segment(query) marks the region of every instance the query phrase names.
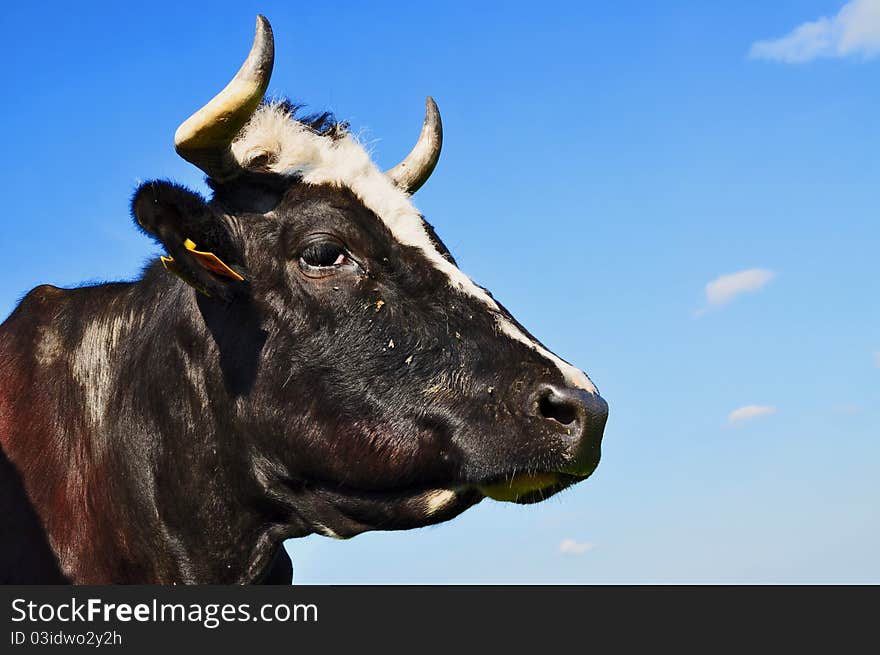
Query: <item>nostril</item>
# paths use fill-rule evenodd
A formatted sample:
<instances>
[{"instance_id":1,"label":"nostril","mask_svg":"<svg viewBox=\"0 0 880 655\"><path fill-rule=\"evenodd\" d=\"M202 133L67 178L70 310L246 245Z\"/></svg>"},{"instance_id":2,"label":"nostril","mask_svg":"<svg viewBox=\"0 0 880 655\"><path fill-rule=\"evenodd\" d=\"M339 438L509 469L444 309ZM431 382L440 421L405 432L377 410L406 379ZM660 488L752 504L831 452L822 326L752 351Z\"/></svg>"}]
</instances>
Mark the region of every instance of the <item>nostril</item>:
<instances>
[{"instance_id":1,"label":"nostril","mask_svg":"<svg viewBox=\"0 0 880 655\"><path fill-rule=\"evenodd\" d=\"M528 398L528 413L536 422L539 433L556 448L561 449L561 454L565 459L565 463L560 465L560 472L581 477L589 476L596 467L599 460L604 429L608 415L608 405L597 393L591 393L584 389L548 383L539 383L538 387Z\"/></svg>"},{"instance_id":2,"label":"nostril","mask_svg":"<svg viewBox=\"0 0 880 655\"><path fill-rule=\"evenodd\" d=\"M540 415L545 418L554 420L565 426L569 426L577 421L579 417L578 407L567 398L557 396L551 389L547 389L541 396L538 402L538 410Z\"/></svg>"}]
</instances>

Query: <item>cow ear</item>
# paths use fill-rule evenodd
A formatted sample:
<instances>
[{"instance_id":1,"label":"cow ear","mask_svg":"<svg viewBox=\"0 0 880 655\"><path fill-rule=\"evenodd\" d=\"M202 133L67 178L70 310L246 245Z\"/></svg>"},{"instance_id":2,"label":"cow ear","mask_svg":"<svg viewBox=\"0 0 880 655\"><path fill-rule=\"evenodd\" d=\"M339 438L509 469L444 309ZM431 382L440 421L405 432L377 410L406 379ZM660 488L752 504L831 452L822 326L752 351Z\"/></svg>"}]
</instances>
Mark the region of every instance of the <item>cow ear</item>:
<instances>
[{"instance_id":1,"label":"cow ear","mask_svg":"<svg viewBox=\"0 0 880 655\"><path fill-rule=\"evenodd\" d=\"M153 181L142 184L136 191L132 200L132 214L138 226L167 250L168 256L161 259L166 268L205 295L229 301L246 278L240 251L230 233L227 222L215 213L200 195L174 183L163 181Z\"/></svg>"}]
</instances>

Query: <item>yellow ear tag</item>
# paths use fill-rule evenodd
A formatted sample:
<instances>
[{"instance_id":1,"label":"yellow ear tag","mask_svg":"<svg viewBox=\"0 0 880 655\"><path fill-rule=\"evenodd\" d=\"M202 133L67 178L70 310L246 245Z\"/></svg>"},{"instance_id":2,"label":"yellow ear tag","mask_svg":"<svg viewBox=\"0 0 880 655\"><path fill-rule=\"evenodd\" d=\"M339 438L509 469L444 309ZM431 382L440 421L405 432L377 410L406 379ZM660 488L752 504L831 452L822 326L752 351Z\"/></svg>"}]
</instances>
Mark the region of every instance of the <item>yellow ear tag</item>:
<instances>
[{"instance_id":1,"label":"yellow ear tag","mask_svg":"<svg viewBox=\"0 0 880 655\"><path fill-rule=\"evenodd\" d=\"M196 250L196 244L188 238L184 242L185 247L202 266L211 272L219 275L232 278L238 281L244 281L243 277L228 266L218 257L212 253L200 251ZM160 259L165 269L172 273L201 293L211 298L211 294L208 291L185 274L179 269L173 257L162 255Z\"/></svg>"},{"instance_id":2,"label":"yellow ear tag","mask_svg":"<svg viewBox=\"0 0 880 655\"><path fill-rule=\"evenodd\" d=\"M186 239L183 244L186 248L204 268L215 274L232 278L238 281L244 281L244 277L232 269L213 253L197 250L196 245L192 240Z\"/></svg>"},{"instance_id":3,"label":"yellow ear tag","mask_svg":"<svg viewBox=\"0 0 880 655\"><path fill-rule=\"evenodd\" d=\"M184 246L203 267L215 274L232 278L238 281L243 281L244 277L232 269L213 253L196 250L196 244L190 239L184 240ZM192 285L192 282L180 272L175 264L173 257L162 255L160 259L164 267L188 283Z\"/></svg>"}]
</instances>

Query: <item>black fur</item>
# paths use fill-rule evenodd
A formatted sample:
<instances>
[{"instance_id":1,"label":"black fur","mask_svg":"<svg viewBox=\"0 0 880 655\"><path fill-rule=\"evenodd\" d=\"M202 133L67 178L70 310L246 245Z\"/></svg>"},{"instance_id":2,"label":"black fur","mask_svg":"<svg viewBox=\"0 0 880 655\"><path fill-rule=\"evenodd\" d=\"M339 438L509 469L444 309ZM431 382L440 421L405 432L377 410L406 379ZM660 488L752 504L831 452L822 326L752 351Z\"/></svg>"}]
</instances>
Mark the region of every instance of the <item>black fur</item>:
<instances>
[{"instance_id":1,"label":"black fur","mask_svg":"<svg viewBox=\"0 0 880 655\"><path fill-rule=\"evenodd\" d=\"M294 120L307 127L317 134L333 139L338 139L346 133L349 127L348 123L337 121L331 112L321 112L310 114L303 114L302 111L305 105L293 102L288 98L279 98L271 102L280 108ZM268 101L264 101L261 106L266 105Z\"/></svg>"}]
</instances>

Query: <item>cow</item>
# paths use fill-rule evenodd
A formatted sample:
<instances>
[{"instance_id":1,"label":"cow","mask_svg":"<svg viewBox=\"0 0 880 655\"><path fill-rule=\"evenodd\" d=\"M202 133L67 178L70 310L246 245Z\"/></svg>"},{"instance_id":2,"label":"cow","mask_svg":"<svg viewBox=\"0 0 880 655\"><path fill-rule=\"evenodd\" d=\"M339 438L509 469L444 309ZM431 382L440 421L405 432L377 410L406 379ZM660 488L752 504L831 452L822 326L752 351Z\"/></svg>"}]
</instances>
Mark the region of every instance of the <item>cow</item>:
<instances>
[{"instance_id":1,"label":"cow","mask_svg":"<svg viewBox=\"0 0 880 655\"><path fill-rule=\"evenodd\" d=\"M0 519L3 523L0 581L15 582L240 584L291 581L291 564L282 542L315 533L344 540L369 530L403 530L447 521L486 498L523 504L541 501L591 475L598 463L608 408L589 377L542 346L491 294L468 278L410 198L432 173L440 154L443 128L436 104L429 96L421 135L410 154L390 171L381 171L343 123L326 114L306 116L291 101L263 99L274 63L274 36L267 20L259 15L252 49L238 73L221 92L181 124L175 135L175 151L206 174L211 199L167 180L145 182L136 189L131 202L134 224L167 253L147 265L138 280L62 289L43 284L28 293L0 328Z\"/></svg>"}]
</instances>

